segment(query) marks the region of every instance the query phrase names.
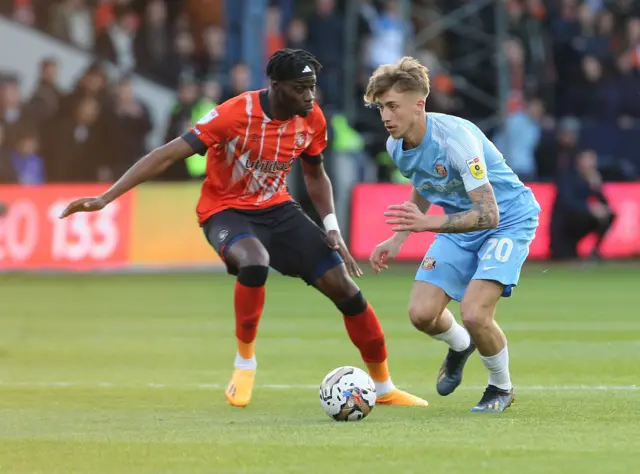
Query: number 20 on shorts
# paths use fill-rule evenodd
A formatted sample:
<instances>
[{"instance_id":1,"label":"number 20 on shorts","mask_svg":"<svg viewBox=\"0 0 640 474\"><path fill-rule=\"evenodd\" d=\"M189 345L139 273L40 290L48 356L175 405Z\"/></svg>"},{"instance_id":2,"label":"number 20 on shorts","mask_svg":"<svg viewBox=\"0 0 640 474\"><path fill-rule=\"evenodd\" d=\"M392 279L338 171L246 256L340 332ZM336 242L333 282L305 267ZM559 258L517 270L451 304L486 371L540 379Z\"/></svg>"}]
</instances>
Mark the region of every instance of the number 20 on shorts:
<instances>
[{"instance_id":1,"label":"number 20 on shorts","mask_svg":"<svg viewBox=\"0 0 640 474\"><path fill-rule=\"evenodd\" d=\"M487 240L488 246L481 260L489 260L495 257L498 262L506 262L510 257L513 250L513 243L512 239L508 238L491 238Z\"/></svg>"}]
</instances>

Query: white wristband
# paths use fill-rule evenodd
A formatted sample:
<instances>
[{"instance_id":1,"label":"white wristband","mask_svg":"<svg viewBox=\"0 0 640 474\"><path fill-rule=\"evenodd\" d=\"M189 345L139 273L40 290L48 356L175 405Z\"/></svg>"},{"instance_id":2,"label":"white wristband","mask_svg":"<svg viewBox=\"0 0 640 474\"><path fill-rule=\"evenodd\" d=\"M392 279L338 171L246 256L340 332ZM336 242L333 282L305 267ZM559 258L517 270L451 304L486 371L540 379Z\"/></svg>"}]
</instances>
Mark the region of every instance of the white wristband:
<instances>
[{"instance_id":1,"label":"white wristband","mask_svg":"<svg viewBox=\"0 0 640 474\"><path fill-rule=\"evenodd\" d=\"M340 231L337 218L335 214L331 213L326 216L323 220L323 224L327 232L332 231L336 231L340 232Z\"/></svg>"}]
</instances>

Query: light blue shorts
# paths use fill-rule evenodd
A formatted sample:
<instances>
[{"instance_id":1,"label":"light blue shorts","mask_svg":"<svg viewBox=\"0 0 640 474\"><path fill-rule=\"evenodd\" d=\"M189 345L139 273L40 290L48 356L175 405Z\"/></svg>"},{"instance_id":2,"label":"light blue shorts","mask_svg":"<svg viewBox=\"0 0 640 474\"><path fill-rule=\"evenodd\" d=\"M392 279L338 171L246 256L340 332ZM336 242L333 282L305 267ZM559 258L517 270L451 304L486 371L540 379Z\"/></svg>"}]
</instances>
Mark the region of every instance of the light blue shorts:
<instances>
[{"instance_id":1,"label":"light blue shorts","mask_svg":"<svg viewBox=\"0 0 640 474\"><path fill-rule=\"evenodd\" d=\"M438 234L426 254L416 274L415 280L428 282L440 288L453 299L460 302L471 280L493 280L505 285L503 297L511 297L512 290L518 283L522 267L529 253L529 247L534 238L538 223L537 215L519 223L483 232L482 238L468 240L469 234L464 234L465 238L461 238L459 234Z\"/></svg>"}]
</instances>

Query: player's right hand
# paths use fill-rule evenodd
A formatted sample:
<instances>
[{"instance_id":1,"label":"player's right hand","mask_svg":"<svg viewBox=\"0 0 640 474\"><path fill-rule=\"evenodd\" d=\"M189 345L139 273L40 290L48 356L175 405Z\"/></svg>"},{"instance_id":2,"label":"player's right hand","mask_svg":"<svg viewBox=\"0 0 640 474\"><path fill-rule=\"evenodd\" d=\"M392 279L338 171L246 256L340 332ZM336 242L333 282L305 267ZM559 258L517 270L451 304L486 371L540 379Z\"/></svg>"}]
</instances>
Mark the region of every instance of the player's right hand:
<instances>
[{"instance_id":1,"label":"player's right hand","mask_svg":"<svg viewBox=\"0 0 640 474\"><path fill-rule=\"evenodd\" d=\"M393 237L376 246L371 255L369 260L371 266L378 275L383 269L388 269L388 260L396 257L400 250L401 244Z\"/></svg>"},{"instance_id":2,"label":"player's right hand","mask_svg":"<svg viewBox=\"0 0 640 474\"><path fill-rule=\"evenodd\" d=\"M92 197L90 198L81 198L74 201L69 204L60 215L59 218L63 219L75 213L80 212L93 212L98 211L102 209L109 203L101 197Z\"/></svg>"}]
</instances>

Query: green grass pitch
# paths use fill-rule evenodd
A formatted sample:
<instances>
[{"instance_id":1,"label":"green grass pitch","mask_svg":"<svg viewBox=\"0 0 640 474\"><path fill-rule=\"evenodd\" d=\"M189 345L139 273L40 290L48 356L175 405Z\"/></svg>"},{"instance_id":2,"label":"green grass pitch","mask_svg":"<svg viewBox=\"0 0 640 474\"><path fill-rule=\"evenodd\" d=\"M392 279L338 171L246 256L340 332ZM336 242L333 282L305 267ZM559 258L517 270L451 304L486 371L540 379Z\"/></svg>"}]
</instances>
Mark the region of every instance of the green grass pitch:
<instances>
[{"instance_id":1,"label":"green grass pitch","mask_svg":"<svg viewBox=\"0 0 640 474\"><path fill-rule=\"evenodd\" d=\"M268 282L267 301L257 345L259 367L253 403L243 410L227 407L223 395L235 352L232 300L233 278L220 274L197 274L70 276L0 276L0 473L322 473L326 472L411 473L563 473L633 473L640 467L640 271L636 266L610 266L571 269L536 265L527 266L513 298L502 300L497 317L509 337L513 380L517 392L516 404L502 415L470 414L486 383L487 373L476 354L470 359L462 386L451 397L439 397L435 391L436 374L446 348L413 330L405 313L414 269L402 266L381 277L368 273L359 282L381 318L387 335L392 375L396 384L430 400L430 408L375 407L370 417L359 423L334 423L320 409L317 387L325 374L339 365L362 365L345 332L341 318L329 302L299 281L274 275Z\"/></svg>"}]
</instances>

